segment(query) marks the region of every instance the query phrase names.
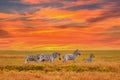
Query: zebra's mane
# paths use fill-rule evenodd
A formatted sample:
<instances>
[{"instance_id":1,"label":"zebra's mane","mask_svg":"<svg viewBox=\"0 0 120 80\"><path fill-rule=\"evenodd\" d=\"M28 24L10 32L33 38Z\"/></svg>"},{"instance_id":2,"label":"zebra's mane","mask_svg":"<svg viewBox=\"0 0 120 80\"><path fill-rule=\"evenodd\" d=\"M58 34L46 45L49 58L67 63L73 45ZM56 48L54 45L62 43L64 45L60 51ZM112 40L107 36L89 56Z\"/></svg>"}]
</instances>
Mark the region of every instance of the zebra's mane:
<instances>
[{"instance_id":1,"label":"zebra's mane","mask_svg":"<svg viewBox=\"0 0 120 80\"><path fill-rule=\"evenodd\" d=\"M58 55L61 55L59 53L55 52L53 53L52 54L55 59Z\"/></svg>"},{"instance_id":2,"label":"zebra's mane","mask_svg":"<svg viewBox=\"0 0 120 80\"><path fill-rule=\"evenodd\" d=\"M75 50L73 54L76 55L78 55L79 51L78 49L76 50Z\"/></svg>"},{"instance_id":3,"label":"zebra's mane","mask_svg":"<svg viewBox=\"0 0 120 80\"><path fill-rule=\"evenodd\" d=\"M90 58L94 57L94 55L92 54L90 54Z\"/></svg>"}]
</instances>

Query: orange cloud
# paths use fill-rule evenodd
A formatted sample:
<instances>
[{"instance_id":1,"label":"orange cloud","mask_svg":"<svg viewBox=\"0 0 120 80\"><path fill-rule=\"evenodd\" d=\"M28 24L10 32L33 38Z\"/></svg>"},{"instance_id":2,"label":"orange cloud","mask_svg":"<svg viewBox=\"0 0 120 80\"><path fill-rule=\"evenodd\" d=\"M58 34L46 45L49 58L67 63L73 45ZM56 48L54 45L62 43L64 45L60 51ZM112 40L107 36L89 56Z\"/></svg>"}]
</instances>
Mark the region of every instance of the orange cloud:
<instances>
[{"instance_id":1,"label":"orange cloud","mask_svg":"<svg viewBox=\"0 0 120 80\"><path fill-rule=\"evenodd\" d=\"M4 19L8 18L7 19L13 18L17 18L22 16L19 14L14 14L2 13L0 11L0 18L4 18L2 19L6 18Z\"/></svg>"},{"instance_id":2,"label":"orange cloud","mask_svg":"<svg viewBox=\"0 0 120 80\"><path fill-rule=\"evenodd\" d=\"M37 4L45 2L51 2L51 0L21 0L22 3L27 4ZM52 0L54 3L55 1L59 2L59 0Z\"/></svg>"},{"instance_id":3,"label":"orange cloud","mask_svg":"<svg viewBox=\"0 0 120 80\"><path fill-rule=\"evenodd\" d=\"M120 47L119 45L120 41L119 34L120 34L119 29L120 26L119 11L113 12L115 11L105 11L115 5L111 2L112 6L108 5L103 6L102 9L97 9L93 7L92 6L92 10L90 9L82 9L81 6L79 5L87 5L91 6L91 2L92 2L96 3L95 0L89 0L86 2L82 0L83 1L72 2L68 2L68 5L64 4L67 3L63 0L62 2L64 6L60 8L46 7L37 6L37 11L30 13L27 12L23 14L17 13L11 14L13 13L6 13L0 12L0 44L1 42L0 48L2 49L6 48L7 49L29 49L36 50L45 49L47 50L52 49L50 50L57 49L74 49L78 48L83 49L115 49ZM52 0L22 0L22 4L38 4L41 2L49 2ZM77 6L81 8L74 10L76 7L73 6ZM71 10L67 10L66 8L70 8L69 7L73 9ZM56 1L61 2L58 0L53 0ZM34 9L31 6L31 10ZM112 28L115 27L117 28Z\"/></svg>"},{"instance_id":4,"label":"orange cloud","mask_svg":"<svg viewBox=\"0 0 120 80\"><path fill-rule=\"evenodd\" d=\"M20 0L24 3L33 4L37 4L41 1L39 0Z\"/></svg>"}]
</instances>

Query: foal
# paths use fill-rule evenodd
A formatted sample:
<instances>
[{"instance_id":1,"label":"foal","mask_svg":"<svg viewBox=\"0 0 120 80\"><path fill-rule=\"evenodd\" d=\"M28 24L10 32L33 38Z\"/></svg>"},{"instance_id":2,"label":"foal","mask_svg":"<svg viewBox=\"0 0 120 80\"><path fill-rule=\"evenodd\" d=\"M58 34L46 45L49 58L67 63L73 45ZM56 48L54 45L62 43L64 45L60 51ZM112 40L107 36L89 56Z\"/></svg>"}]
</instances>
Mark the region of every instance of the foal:
<instances>
[{"instance_id":1,"label":"foal","mask_svg":"<svg viewBox=\"0 0 120 80\"><path fill-rule=\"evenodd\" d=\"M92 62L92 60L95 56L92 54L90 54L89 58L86 59L86 62Z\"/></svg>"}]
</instances>

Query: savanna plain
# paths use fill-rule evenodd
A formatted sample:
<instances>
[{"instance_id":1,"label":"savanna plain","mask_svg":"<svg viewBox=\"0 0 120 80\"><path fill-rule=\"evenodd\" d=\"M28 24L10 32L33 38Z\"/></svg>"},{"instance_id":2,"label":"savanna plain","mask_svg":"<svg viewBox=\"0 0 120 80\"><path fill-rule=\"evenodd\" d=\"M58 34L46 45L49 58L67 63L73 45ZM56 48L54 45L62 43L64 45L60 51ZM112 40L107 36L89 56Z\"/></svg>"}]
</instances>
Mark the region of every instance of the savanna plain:
<instances>
[{"instance_id":1,"label":"savanna plain","mask_svg":"<svg viewBox=\"0 0 120 80\"><path fill-rule=\"evenodd\" d=\"M80 56L77 56L77 60L75 64L73 61L68 61L65 63L63 63L63 58L64 54L68 53L72 53L75 51L71 50L64 50L46 51L23 51L5 50L1 50L0 53L0 80L120 80L120 50L82 50ZM62 60L56 59L55 58L54 63L46 62L31 62L27 64L25 64L25 57L28 55L32 55L44 53L52 53L58 51L61 55ZM86 63L85 60L89 57L90 53L93 53L95 57L92 62Z\"/></svg>"}]
</instances>

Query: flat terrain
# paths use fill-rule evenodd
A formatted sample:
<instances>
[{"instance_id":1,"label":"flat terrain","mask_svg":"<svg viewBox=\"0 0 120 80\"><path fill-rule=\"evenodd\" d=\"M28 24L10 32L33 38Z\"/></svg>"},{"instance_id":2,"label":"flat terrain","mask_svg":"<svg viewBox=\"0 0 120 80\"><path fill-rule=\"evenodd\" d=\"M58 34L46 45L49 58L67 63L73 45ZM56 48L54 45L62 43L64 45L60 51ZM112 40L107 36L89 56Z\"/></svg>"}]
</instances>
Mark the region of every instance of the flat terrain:
<instances>
[{"instance_id":1,"label":"flat terrain","mask_svg":"<svg viewBox=\"0 0 120 80\"><path fill-rule=\"evenodd\" d=\"M56 58L53 64L49 62L40 63L39 61L38 63L32 62L28 63L30 64L25 64L25 56L27 55L31 55L44 53L48 53L57 52L55 51L13 51L7 50L9 51L0 51L0 80L42 80L40 79L45 80L120 80L120 52L119 50L115 51L109 50L98 51L100 50L92 51L81 51L81 55L77 57L77 59L76 63L73 63L73 61L69 61L65 63L61 62L64 60L62 59L61 61L57 59ZM91 63L85 63L85 59L89 57L90 53L92 53L96 56L95 57ZM73 51L66 50L62 51L58 51L60 50L56 51L61 53L61 59L65 53L73 53Z\"/></svg>"}]
</instances>

